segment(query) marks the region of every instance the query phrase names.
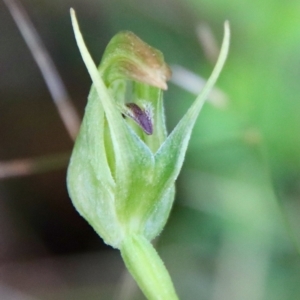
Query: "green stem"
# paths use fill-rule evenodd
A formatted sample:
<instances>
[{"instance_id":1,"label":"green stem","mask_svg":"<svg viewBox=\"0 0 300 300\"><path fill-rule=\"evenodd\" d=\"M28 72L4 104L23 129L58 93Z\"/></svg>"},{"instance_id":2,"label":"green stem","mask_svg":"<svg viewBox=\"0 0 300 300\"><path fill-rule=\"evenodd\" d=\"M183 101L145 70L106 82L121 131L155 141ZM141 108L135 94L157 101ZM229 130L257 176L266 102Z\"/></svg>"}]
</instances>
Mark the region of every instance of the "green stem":
<instances>
[{"instance_id":1,"label":"green stem","mask_svg":"<svg viewBox=\"0 0 300 300\"><path fill-rule=\"evenodd\" d=\"M146 297L150 300L179 300L168 272L157 252L149 241L141 235L133 235L125 238L120 248L121 254L127 268L136 281Z\"/></svg>"}]
</instances>

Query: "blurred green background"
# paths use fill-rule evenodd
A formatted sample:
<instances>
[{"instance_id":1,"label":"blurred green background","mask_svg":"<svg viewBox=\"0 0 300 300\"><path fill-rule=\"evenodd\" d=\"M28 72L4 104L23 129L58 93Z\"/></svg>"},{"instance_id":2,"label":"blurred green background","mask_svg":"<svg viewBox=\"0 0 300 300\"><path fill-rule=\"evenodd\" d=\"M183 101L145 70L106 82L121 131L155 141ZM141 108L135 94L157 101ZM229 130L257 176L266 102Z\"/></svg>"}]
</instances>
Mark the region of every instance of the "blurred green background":
<instances>
[{"instance_id":1,"label":"blurred green background","mask_svg":"<svg viewBox=\"0 0 300 300\"><path fill-rule=\"evenodd\" d=\"M194 130L183 169L177 183L176 201L168 224L156 243L158 250L166 264L181 299L226 300L300 300L299 246L300 242L300 50L300 2L272 0L259 1L143 0L62 0L45 1L27 0L22 2L53 59L78 111L82 117L91 82L83 64L74 40L69 15L69 7L75 7L85 39L95 61L99 61L107 43L114 34L123 29L131 30L151 45L161 50L169 64L183 67L207 79L213 67L214 56L208 50L211 41L198 32L205 27L220 45L225 19L230 21L232 34L229 58L217 85L225 96L221 106L208 102L201 113ZM2 179L0 183L0 299L144 299L126 273L118 252L106 246L73 208L65 187L66 161L61 168L41 173ZM69 155L73 144L66 132L39 71L4 3L0 0L0 158L2 162L48 155ZM195 98L193 94L171 83L164 97L169 131L173 128Z\"/></svg>"}]
</instances>

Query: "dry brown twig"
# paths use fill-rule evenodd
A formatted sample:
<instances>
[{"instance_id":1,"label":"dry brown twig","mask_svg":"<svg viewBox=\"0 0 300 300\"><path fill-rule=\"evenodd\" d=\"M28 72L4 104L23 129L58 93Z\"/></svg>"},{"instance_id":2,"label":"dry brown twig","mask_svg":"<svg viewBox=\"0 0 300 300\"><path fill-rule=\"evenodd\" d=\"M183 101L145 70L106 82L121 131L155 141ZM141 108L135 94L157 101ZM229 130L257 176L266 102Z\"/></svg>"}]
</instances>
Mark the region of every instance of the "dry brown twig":
<instances>
[{"instance_id":1,"label":"dry brown twig","mask_svg":"<svg viewBox=\"0 0 300 300\"><path fill-rule=\"evenodd\" d=\"M4 1L26 43L31 53L39 68L58 111L58 112L71 139L75 141L80 125L80 118L73 104L53 61L50 56L39 35L22 5L16 0L4 0ZM34 173L44 172L59 168L66 166L68 159L67 154L63 153L59 153L54 155L27 159L21 159L5 162L0 162L0 179L11 177L28 175Z\"/></svg>"}]
</instances>

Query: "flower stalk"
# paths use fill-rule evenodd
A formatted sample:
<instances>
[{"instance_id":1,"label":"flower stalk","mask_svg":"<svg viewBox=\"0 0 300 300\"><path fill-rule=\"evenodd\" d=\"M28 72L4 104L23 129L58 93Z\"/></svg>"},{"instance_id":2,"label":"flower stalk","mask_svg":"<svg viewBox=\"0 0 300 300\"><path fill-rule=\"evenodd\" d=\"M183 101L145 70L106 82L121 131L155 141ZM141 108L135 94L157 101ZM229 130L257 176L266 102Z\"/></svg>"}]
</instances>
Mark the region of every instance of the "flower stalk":
<instances>
[{"instance_id":1,"label":"flower stalk","mask_svg":"<svg viewBox=\"0 0 300 300\"><path fill-rule=\"evenodd\" d=\"M146 238L141 235L134 235L124 238L124 239L120 249L122 257L128 270L132 275L147 298L148 299L175 300L178 299L171 279L168 272L161 259L152 245Z\"/></svg>"},{"instance_id":2,"label":"flower stalk","mask_svg":"<svg viewBox=\"0 0 300 300\"><path fill-rule=\"evenodd\" d=\"M146 44L131 32L120 32L109 42L98 69L94 63L85 44L74 12L71 8L71 17L76 40L82 57L93 82L80 131L73 150L68 169L67 180L69 194L76 209L90 224L106 243L120 250L126 266L148 299L155 299L173 300L178 298L167 270L150 242L162 231L168 217L174 200L175 182L182 166L189 139L197 117L209 93L221 72L227 56L229 45L229 26L226 21L224 38L219 58L212 74L202 92L169 136L167 135L161 90L167 89L166 81L170 78L170 69L164 61L162 53Z\"/></svg>"}]
</instances>

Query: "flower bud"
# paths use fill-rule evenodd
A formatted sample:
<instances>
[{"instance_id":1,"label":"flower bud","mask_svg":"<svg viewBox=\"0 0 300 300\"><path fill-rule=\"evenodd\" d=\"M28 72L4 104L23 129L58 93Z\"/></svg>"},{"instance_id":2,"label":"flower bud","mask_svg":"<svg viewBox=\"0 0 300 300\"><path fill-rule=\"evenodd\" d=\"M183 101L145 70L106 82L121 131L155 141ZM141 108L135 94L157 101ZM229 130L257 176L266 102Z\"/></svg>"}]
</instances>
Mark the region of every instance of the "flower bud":
<instances>
[{"instance_id":1,"label":"flower bud","mask_svg":"<svg viewBox=\"0 0 300 300\"><path fill-rule=\"evenodd\" d=\"M206 97L216 80L223 66L228 50L228 25L225 29L225 37L220 57L213 73L202 93L197 99L169 136L167 137L161 89L167 89L166 81L170 76L170 70L164 61L161 52L147 45L131 32L122 32L116 35L107 46L99 68L95 66L85 45L73 12L72 21L78 46L93 82L80 131L73 150L68 170L67 181L69 193L74 205L78 211L104 240L108 244L116 248L120 248L124 239L129 236L142 236L150 241L159 234L166 222L174 199L174 184L182 165L192 129Z\"/></svg>"}]
</instances>

